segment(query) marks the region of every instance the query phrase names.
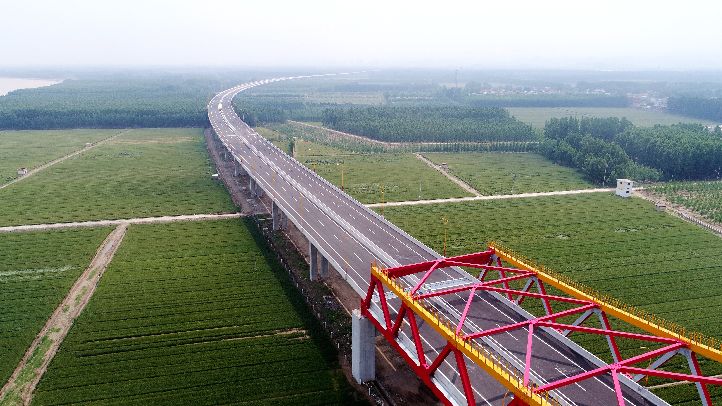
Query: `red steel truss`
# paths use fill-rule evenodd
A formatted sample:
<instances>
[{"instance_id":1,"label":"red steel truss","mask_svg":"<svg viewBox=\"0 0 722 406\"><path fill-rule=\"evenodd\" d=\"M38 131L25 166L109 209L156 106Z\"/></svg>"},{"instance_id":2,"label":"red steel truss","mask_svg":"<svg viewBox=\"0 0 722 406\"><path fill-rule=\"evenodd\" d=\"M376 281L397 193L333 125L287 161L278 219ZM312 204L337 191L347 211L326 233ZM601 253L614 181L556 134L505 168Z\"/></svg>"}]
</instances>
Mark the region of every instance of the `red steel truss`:
<instances>
[{"instance_id":1,"label":"red steel truss","mask_svg":"<svg viewBox=\"0 0 722 406\"><path fill-rule=\"evenodd\" d=\"M533 268L505 266L502 260L519 264L514 258L498 249L491 247L487 251L385 269L372 266L370 286L361 304L362 313L400 354L424 383L446 404L452 403L432 381L433 374L447 357L453 356L468 404L476 404L464 355L504 385L514 396L513 405L549 404L551 391L605 374L610 374L614 384L618 406L625 406L618 374L624 374L637 382L646 376L651 376L695 383L703 405L712 405L707 385L722 385L722 379L703 376L699 366L697 348L687 337L671 337L657 329L649 328L652 334L643 334L616 330L611 327L607 310L608 305L593 298L570 294L564 296L548 294L543 280L550 280L549 276ZM562 334L581 333L604 336L609 346L613 363L537 387L530 383L534 330L540 328L555 329ZM527 298L540 299L545 315L520 322L467 334L463 333L463 327L477 291L496 292L519 304ZM523 328L528 329L524 369L519 376L494 364L493 360L478 349L483 346L474 343L477 339ZM433 273L451 266L479 269L480 274L477 282L431 291L422 289ZM431 309L426 300L467 291L468 299L459 320L447 320ZM443 350L428 364L417 323L417 316L430 324L448 342ZM656 344L662 347L624 359L616 342L621 338ZM657 369L678 354L686 358L690 369L690 374L663 371ZM396 341L405 319L408 324L417 354L408 354ZM392 320L386 295L391 293L401 300L400 308ZM383 320L377 320L370 311L375 292L383 315ZM594 314L599 318L600 329L581 325ZM411 275L420 276L419 281L411 286L404 277ZM578 317L571 323L563 323L558 320L573 315ZM614 316L625 321L632 320L623 313L615 312ZM564 303L564 310L554 311L552 306ZM651 362L647 367L637 366L644 361ZM513 282L524 287L517 289L511 287ZM530 290L536 285L536 293Z\"/></svg>"}]
</instances>

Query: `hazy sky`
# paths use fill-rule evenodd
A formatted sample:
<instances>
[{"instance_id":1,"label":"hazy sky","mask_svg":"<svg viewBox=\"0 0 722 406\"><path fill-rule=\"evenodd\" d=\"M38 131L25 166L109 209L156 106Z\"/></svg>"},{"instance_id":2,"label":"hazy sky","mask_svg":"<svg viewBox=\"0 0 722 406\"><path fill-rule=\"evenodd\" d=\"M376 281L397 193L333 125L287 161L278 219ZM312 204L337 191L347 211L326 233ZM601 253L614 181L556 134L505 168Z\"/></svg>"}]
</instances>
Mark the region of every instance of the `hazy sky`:
<instances>
[{"instance_id":1,"label":"hazy sky","mask_svg":"<svg viewBox=\"0 0 722 406\"><path fill-rule=\"evenodd\" d=\"M493 68L672 69L722 69L722 1L640 1L636 0L588 1L514 1L401 1L387 0L325 1L307 0L287 1L269 0L247 1L130 0L122 1L86 0L0 0L0 66L75 65L220 65L253 66L374 66Z\"/></svg>"}]
</instances>

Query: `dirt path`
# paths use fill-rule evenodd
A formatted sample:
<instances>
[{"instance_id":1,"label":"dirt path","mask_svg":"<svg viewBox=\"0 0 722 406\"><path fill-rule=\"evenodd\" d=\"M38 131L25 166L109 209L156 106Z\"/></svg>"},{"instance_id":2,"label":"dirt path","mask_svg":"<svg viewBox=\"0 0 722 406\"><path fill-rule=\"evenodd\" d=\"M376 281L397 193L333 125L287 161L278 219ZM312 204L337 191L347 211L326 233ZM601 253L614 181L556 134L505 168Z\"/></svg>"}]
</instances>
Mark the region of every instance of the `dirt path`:
<instances>
[{"instance_id":1,"label":"dirt path","mask_svg":"<svg viewBox=\"0 0 722 406\"><path fill-rule=\"evenodd\" d=\"M343 138L352 139L359 142L389 148L397 148L403 146L408 146L408 144L395 143L385 142L357 135L334 130L324 127L292 120L288 120L289 123L296 125L325 131L329 136L329 138L336 138L334 139Z\"/></svg>"},{"instance_id":2,"label":"dirt path","mask_svg":"<svg viewBox=\"0 0 722 406\"><path fill-rule=\"evenodd\" d=\"M646 387L648 389L653 389L651 390L657 389L671 387L689 384L694 384L694 382L688 381L678 381L674 382L670 382ZM722 374L718 375L710 376L710 378L722 378Z\"/></svg>"},{"instance_id":3,"label":"dirt path","mask_svg":"<svg viewBox=\"0 0 722 406\"><path fill-rule=\"evenodd\" d=\"M68 159L90 150L98 146L108 142L132 130L125 130L104 139L91 144L91 145L78 150L37 167L31 170L25 175L14 179L0 186L0 190L10 186L20 181L28 178L54 165L62 162Z\"/></svg>"},{"instance_id":4,"label":"dirt path","mask_svg":"<svg viewBox=\"0 0 722 406\"><path fill-rule=\"evenodd\" d=\"M721 237L722 237L722 226L711 222L699 214L683 206L672 203L662 196L646 190L636 190L635 188L636 195L655 203L659 203L665 205L667 209L672 211L677 217L706 229Z\"/></svg>"},{"instance_id":5,"label":"dirt path","mask_svg":"<svg viewBox=\"0 0 722 406\"><path fill-rule=\"evenodd\" d=\"M551 196L570 195L591 193L614 192L614 188L598 188L596 189L587 189L563 191L545 192L527 193L508 195L493 195L479 196L456 198L409 201L382 203L368 204L365 206L370 208L379 207L421 205L466 202L484 200L496 200L522 198Z\"/></svg>"},{"instance_id":6,"label":"dirt path","mask_svg":"<svg viewBox=\"0 0 722 406\"><path fill-rule=\"evenodd\" d=\"M476 196L481 196L481 193L479 192L470 185L459 178L450 173L441 166L436 164L421 154L416 152L414 155L420 160L425 163L430 167L438 171L462 188L466 191Z\"/></svg>"},{"instance_id":7,"label":"dirt path","mask_svg":"<svg viewBox=\"0 0 722 406\"><path fill-rule=\"evenodd\" d=\"M0 403L11 405L21 404L26 405L30 404L34 390L73 324L91 298L99 281L122 241L129 223L122 223L112 231L98 249L95 256L88 267L80 276L70 290L68 294L56 309L46 323L23 357L8 381L0 392Z\"/></svg>"},{"instance_id":8,"label":"dirt path","mask_svg":"<svg viewBox=\"0 0 722 406\"><path fill-rule=\"evenodd\" d=\"M139 218L122 219L114 220L103 220L80 222L57 223L47 224L24 225L0 227L0 233L24 232L71 228L92 227L98 227L128 224L143 224L164 223L184 221L204 221L220 219L240 218L246 216L241 213L227 213L225 214L199 214L189 215L167 216Z\"/></svg>"}]
</instances>

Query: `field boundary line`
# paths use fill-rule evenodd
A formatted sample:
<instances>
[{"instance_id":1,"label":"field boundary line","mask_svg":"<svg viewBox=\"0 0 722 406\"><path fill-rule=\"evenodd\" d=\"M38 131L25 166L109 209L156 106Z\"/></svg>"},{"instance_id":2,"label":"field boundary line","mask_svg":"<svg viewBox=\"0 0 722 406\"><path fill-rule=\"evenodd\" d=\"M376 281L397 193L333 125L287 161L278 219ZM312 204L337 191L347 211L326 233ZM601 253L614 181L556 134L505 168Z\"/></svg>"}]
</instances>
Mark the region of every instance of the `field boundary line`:
<instances>
[{"instance_id":1,"label":"field boundary line","mask_svg":"<svg viewBox=\"0 0 722 406\"><path fill-rule=\"evenodd\" d=\"M694 224L707 230L720 237L722 237L722 226L708 220L698 213L693 210L677 204L672 203L663 196L652 191L646 192L638 193L640 197L656 204L660 203L665 205L665 209L671 210L674 215L687 222Z\"/></svg>"},{"instance_id":2,"label":"field boundary line","mask_svg":"<svg viewBox=\"0 0 722 406\"><path fill-rule=\"evenodd\" d=\"M506 195L487 195L457 198L407 201L367 204L365 206L371 208L382 207L404 206L438 204L453 203L476 201L525 198L568 195L595 193L614 192L615 188L598 188L594 189L584 189L564 191L542 192L526 193Z\"/></svg>"},{"instance_id":3,"label":"field boundary line","mask_svg":"<svg viewBox=\"0 0 722 406\"><path fill-rule=\"evenodd\" d=\"M39 231L61 229L91 227L96 227L115 226L125 224L150 224L165 223L187 221L204 221L239 218L248 216L248 214L238 213L221 213L219 214L200 214L136 218L105 220L98 220L79 222L56 223L46 224L21 225L0 227L0 234L5 233L22 232Z\"/></svg>"},{"instance_id":4,"label":"field boundary line","mask_svg":"<svg viewBox=\"0 0 722 406\"><path fill-rule=\"evenodd\" d=\"M338 136L348 138L364 143L386 147L391 148L397 148L405 145L406 144L388 142L377 140L362 136L331 129L326 127L316 125L292 120L288 120L288 122L297 125L303 126L320 130L325 131Z\"/></svg>"},{"instance_id":5,"label":"field boundary line","mask_svg":"<svg viewBox=\"0 0 722 406\"><path fill-rule=\"evenodd\" d=\"M443 168L441 165L438 165L420 153L415 153L416 158L420 160L426 164L430 167L436 170L445 176L450 180L462 188L466 191L476 196L481 196L481 193L464 181Z\"/></svg>"},{"instance_id":6,"label":"field boundary line","mask_svg":"<svg viewBox=\"0 0 722 406\"><path fill-rule=\"evenodd\" d=\"M36 387L73 324L90 300L101 278L122 242L128 227L129 223L122 223L112 230L97 250L94 257L84 272L80 275L63 300L55 310L28 349L11 376L0 392L0 401L12 404L16 402L29 405Z\"/></svg>"},{"instance_id":7,"label":"field boundary line","mask_svg":"<svg viewBox=\"0 0 722 406\"><path fill-rule=\"evenodd\" d=\"M694 382L688 381L677 381L675 382L669 382L665 383L646 387L648 389L658 389L677 386L689 384L694 384ZM711 378L722 378L722 374L718 374L720 375L715 375L709 377Z\"/></svg>"},{"instance_id":8,"label":"field boundary line","mask_svg":"<svg viewBox=\"0 0 722 406\"><path fill-rule=\"evenodd\" d=\"M340 131L325 127L303 122L291 120L287 120L287 123L298 126L320 130L326 132L326 139L333 139L333 135L337 138L344 138L368 145L379 146L385 149L383 152L391 152L395 150L413 149L418 149L425 146L438 146L462 144L488 145L493 145L497 142L489 141L464 142L460 141L443 142L439 141L420 141L398 142L384 141L378 140L364 136ZM538 144L537 141L516 142L518 143L531 144ZM527 153L526 150L512 153ZM476 153L481 151L472 151ZM501 151L492 151L495 152L503 152ZM504 141L499 142L504 144Z\"/></svg>"},{"instance_id":9,"label":"field boundary line","mask_svg":"<svg viewBox=\"0 0 722 406\"><path fill-rule=\"evenodd\" d=\"M93 143L89 146L86 146L69 154L53 160L30 170L27 174L16 178L0 186L0 190L10 186L20 181L28 178L35 174L48 168L80 154L88 151L96 147L104 144L118 137L131 131L130 129L126 129L99 141Z\"/></svg>"}]
</instances>

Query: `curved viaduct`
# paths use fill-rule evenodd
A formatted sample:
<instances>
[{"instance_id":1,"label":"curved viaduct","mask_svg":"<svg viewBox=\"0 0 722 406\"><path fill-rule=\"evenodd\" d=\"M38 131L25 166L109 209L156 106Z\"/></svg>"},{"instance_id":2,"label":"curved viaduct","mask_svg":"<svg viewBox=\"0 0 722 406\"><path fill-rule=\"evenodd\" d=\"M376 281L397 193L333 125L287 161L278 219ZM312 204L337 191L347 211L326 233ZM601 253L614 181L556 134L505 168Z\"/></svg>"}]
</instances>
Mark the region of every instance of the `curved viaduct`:
<instances>
[{"instance_id":1,"label":"curved viaduct","mask_svg":"<svg viewBox=\"0 0 722 406\"><path fill-rule=\"evenodd\" d=\"M370 264L374 262L390 267L438 259L440 255L319 176L260 136L237 116L232 106L232 100L238 94L253 87L285 80L308 78L312 75L271 79L245 83L218 93L208 104L209 119L214 131L242 170L249 175L251 193L265 194L272 200L274 228L281 228L290 220L309 241L312 278L323 277L326 272L337 272L362 298L366 293L370 277ZM533 330L534 349L530 381L539 386L573 375L596 369L604 363L554 330L545 328ZM478 291L474 300L481 304L465 317L465 333L478 332L527 320L532 316L498 293ZM551 395L562 405L609 405L617 403L612 377L599 376L552 391ZM494 350L493 356L506 363L523 369L528 330L521 329L486 338L485 344ZM476 405L501 405L508 402L505 387L467 360ZM354 375L361 380L373 379L373 331L367 320L354 320L356 338L360 340L361 356L354 360ZM452 360L444 362L434 373L432 383L453 404L466 404L462 384ZM623 377L621 384L626 405L662 405L666 403L630 379ZM425 281L424 288L451 287L469 283L476 279L460 268L449 268ZM458 294L458 298L436 298L433 302L434 309L451 320L460 320L467 295ZM420 324L420 329L425 352L430 360L443 349L445 342L436 338L428 325ZM412 354L415 343L409 338L404 325L397 343ZM418 278L411 274L409 284L418 283ZM384 319L376 305L378 321ZM389 298L391 307L399 305Z\"/></svg>"}]
</instances>

